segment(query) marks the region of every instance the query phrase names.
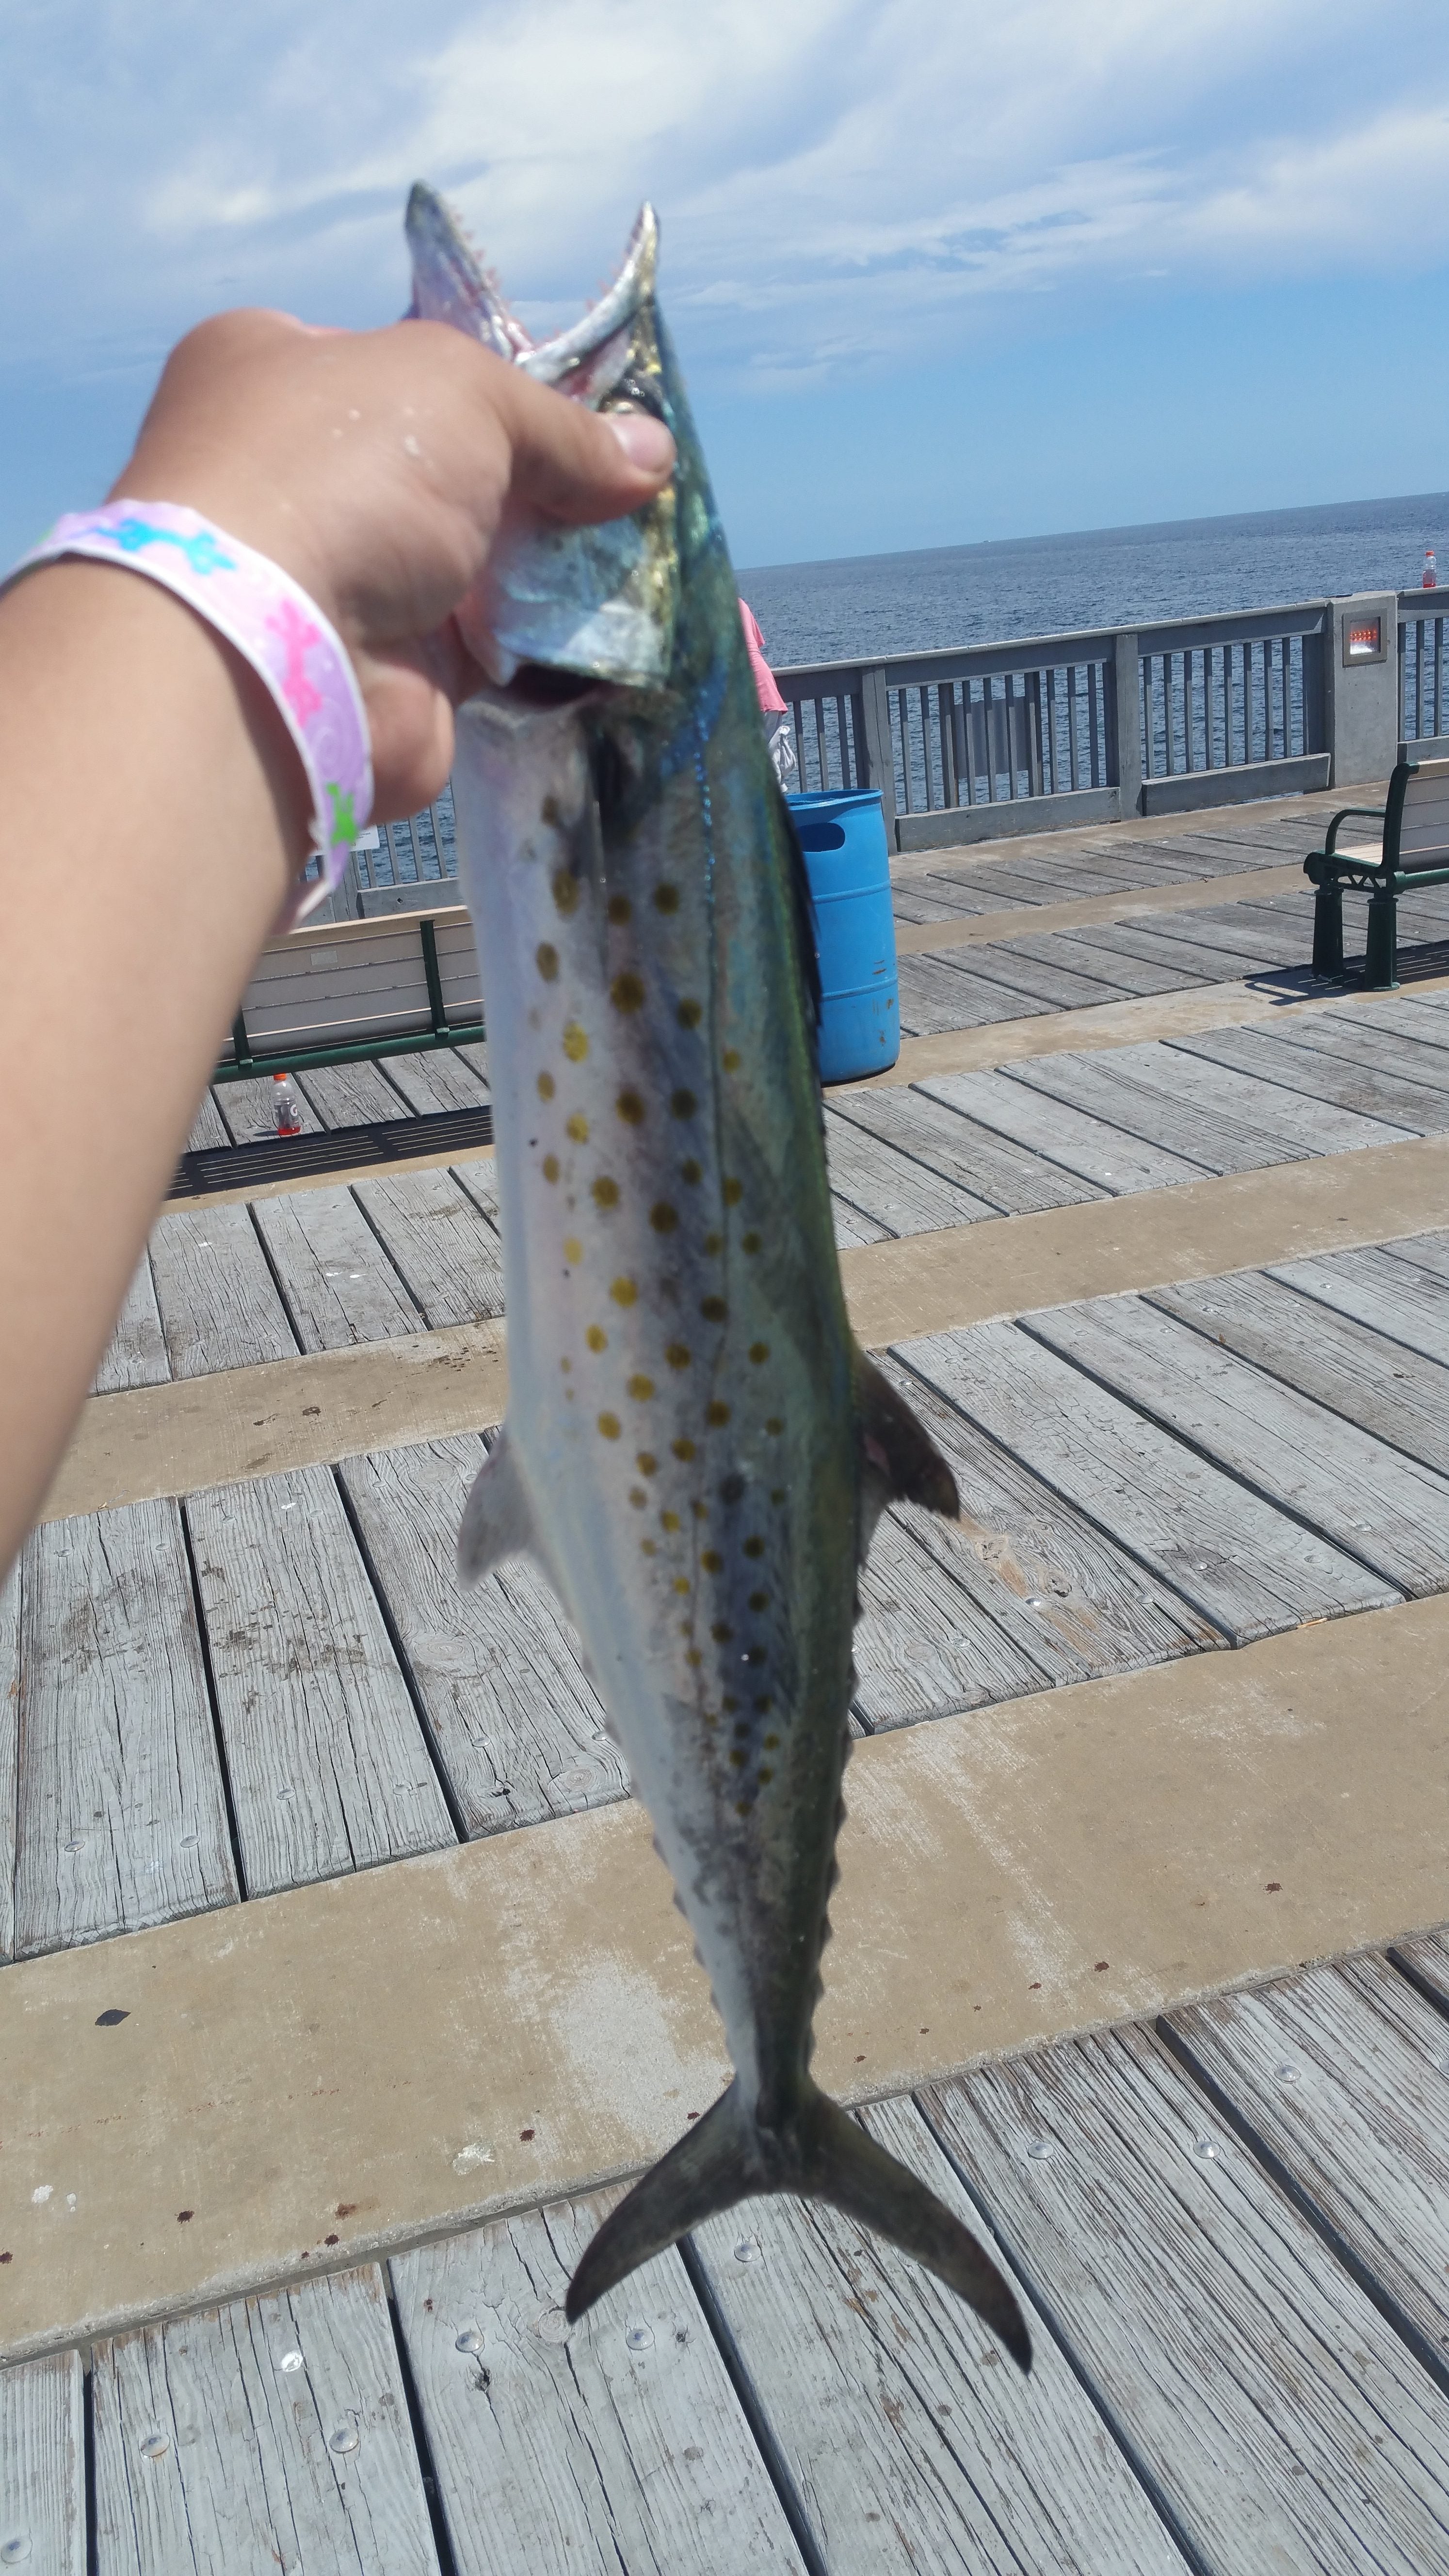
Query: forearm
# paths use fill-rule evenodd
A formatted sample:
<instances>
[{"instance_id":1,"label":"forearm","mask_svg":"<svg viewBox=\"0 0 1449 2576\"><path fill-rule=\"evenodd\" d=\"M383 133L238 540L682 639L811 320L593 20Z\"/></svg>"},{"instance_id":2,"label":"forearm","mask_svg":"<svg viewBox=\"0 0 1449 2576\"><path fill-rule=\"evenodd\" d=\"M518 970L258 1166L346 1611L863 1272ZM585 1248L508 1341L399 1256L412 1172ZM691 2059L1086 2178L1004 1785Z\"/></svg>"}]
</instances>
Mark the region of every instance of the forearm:
<instances>
[{"instance_id":1,"label":"forearm","mask_svg":"<svg viewBox=\"0 0 1449 2576\"><path fill-rule=\"evenodd\" d=\"M306 850L306 795L300 767L263 686L187 608L133 573L70 562L31 575L0 601L0 1387L0 1575L39 1506L68 1429L84 1397L252 964Z\"/></svg>"}]
</instances>

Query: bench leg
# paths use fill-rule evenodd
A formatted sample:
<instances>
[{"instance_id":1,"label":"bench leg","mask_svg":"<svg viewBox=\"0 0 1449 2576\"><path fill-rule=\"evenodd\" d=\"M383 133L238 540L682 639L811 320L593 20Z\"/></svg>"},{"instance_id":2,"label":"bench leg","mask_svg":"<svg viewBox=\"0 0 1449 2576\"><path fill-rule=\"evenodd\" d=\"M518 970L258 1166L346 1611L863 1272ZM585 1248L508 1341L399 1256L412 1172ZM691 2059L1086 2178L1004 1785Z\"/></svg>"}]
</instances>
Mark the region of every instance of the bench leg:
<instances>
[{"instance_id":1,"label":"bench leg","mask_svg":"<svg viewBox=\"0 0 1449 2576\"><path fill-rule=\"evenodd\" d=\"M1341 887L1336 883L1321 883L1317 889L1314 916L1312 971L1315 976L1339 977L1343 970L1343 928Z\"/></svg>"},{"instance_id":2,"label":"bench leg","mask_svg":"<svg viewBox=\"0 0 1449 2576\"><path fill-rule=\"evenodd\" d=\"M1366 990L1397 988L1396 896L1391 888L1370 895L1364 982Z\"/></svg>"}]
</instances>

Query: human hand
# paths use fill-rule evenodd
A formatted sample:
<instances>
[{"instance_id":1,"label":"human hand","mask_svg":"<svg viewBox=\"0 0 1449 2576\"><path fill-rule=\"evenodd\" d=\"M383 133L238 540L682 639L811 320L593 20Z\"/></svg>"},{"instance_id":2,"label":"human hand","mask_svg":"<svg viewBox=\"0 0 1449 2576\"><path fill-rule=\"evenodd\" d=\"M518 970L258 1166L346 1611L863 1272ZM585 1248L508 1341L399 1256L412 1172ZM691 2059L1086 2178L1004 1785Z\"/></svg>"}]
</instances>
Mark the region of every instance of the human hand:
<instances>
[{"instance_id":1,"label":"human hand","mask_svg":"<svg viewBox=\"0 0 1449 2576\"><path fill-rule=\"evenodd\" d=\"M283 566L330 617L350 652L370 719L378 818L407 815L436 797L452 765L453 709L478 681L452 615L478 579L499 529L518 520L575 524L621 517L653 499L673 472L674 448L666 430L646 414L594 415L443 325L415 320L365 334L313 329L286 315L250 308L204 321L171 352L130 461L109 496L185 503Z\"/></svg>"}]
</instances>

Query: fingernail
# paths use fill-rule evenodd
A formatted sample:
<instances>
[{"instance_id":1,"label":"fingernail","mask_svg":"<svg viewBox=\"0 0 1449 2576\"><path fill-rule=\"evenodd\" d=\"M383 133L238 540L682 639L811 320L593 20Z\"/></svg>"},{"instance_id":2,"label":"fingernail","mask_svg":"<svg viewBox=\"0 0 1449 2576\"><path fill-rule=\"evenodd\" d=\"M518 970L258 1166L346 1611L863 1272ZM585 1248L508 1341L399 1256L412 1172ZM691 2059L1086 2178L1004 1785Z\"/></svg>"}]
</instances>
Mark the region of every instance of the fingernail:
<instances>
[{"instance_id":1,"label":"fingernail","mask_svg":"<svg viewBox=\"0 0 1449 2576\"><path fill-rule=\"evenodd\" d=\"M651 475L661 475L672 467L675 456L674 442L666 427L650 415L640 412L618 412L605 415L609 425L632 464L640 470Z\"/></svg>"}]
</instances>

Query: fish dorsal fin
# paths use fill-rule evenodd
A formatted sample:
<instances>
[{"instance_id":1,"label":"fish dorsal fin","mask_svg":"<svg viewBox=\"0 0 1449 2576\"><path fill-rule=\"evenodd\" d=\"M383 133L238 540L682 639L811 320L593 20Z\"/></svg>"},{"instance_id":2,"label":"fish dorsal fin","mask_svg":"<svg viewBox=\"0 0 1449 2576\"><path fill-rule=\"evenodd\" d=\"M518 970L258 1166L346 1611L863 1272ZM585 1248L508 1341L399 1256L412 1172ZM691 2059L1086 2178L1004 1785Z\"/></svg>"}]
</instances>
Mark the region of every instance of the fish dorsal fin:
<instances>
[{"instance_id":1,"label":"fish dorsal fin","mask_svg":"<svg viewBox=\"0 0 1449 2576\"><path fill-rule=\"evenodd\" d=\"M867 1354L857 1349L854 1355L854 1396L861 1457L864 1512L862 1556L881 1510L891 1501L909 1501L950 1518L959 1518L959 1497L951 1468L902 1395Z\"/></svg>"},{"instance_id":2,"label":"fish dorsal fin","mask_svg":"<svg viewBox=\"0 0 1449 2576\"><path fill-rule=\"evenodd\" d=\"M530 1501L515 1461L506 1427L499 1433L472 1486L463 1513L458 1542L458 1572L463 1585L472 1586L508 1558L526 1553L542 1560Z\"/></svg>"}]
</instances>

